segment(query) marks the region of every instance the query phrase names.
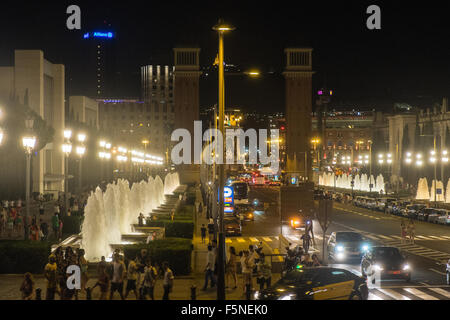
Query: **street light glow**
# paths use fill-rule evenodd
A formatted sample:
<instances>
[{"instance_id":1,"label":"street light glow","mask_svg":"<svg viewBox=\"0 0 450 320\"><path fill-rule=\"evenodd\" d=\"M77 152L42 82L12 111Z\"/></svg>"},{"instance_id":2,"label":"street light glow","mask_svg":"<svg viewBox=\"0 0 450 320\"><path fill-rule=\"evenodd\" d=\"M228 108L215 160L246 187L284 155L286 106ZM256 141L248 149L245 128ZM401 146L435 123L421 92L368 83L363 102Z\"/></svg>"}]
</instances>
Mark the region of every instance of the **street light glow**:
<instances>
[{"instance_id":1,"label":"street light glow","mask_svg":"<svg viewBox=\"0 0 450 320\"><path fill-rule=\"evenodd\" d=\"M85 153L86 148L82 146L77 146L76 149L76 154L80 155L78 156L83 156Z\"/></svg>"},{"instance_id":2,"label":"street light glow","mask_svg":"<svg viewBox=\"0 0 450 320\"><path fill-rule=\"evenodd\" d=\"M100 147L105 147L106 143L105 141L100 141L99 144Z\"/></svg>"},{"instance_id":3,"label":"street light glow","mask_svg":"<svg viewBox=\"0 0 450 320\"><path fill-rule=\"evenodd\" d=\"M64 138L69 139L70 139L72 135L72 131L70 129L66 129L65 131L64 129Z\"/></svg>"},{"instance_id":4,"label":"street light glow","mask_svg":"<svg viewBox=\"0 0 450 320\"><path fill-rule=\"evenodd\" d=\"M33 136L29 137L23 137L22 141L24 149L30 150L34 149L36 141L36 138Z\"/></svg>"},{"instance_id":5,"label":"street light glow","mask_svg":"<svg viewBox=\"0 0 450 320\"><path fill-rule=\"evenodd\" d=\"M65 144L62 145L62 149L64 153L68 154L71 153L72 149L72 145L70 144L65 143Z\"/></svg>"},{"instance_id":6,"label":"street light glow","mask_svg":"<svg viewBox=\"0 0 450 320\"><path fill-rule=\"evenodd\" d=\"M84 142L86 139L86 134L82 133L79 133L77 137L79 142Z\"/></svg>"}]
</instances>

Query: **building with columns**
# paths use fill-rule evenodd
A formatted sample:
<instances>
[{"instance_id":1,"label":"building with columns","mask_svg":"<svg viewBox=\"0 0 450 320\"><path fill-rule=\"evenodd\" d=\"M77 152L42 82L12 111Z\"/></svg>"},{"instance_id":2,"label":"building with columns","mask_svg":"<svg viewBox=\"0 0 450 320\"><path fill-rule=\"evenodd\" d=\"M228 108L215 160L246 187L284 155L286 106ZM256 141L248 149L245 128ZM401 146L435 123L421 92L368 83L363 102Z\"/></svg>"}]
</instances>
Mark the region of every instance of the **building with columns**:
<instances>
[{"instance_id":1,"label":"building with columns","mask_svg":"<svg viewBox=\"0 0 450 320\"><path fill-rule=\"evenodd\" d=\"M313 49L309 48L285 48L286 58L286 67L283 76L285 77L286 91L286 148L287 158L286 175L289 177L307 177L310 181L312 176L311 167L310 146L311 130L312 108L312 76L314 73L312 70L312 53Z\"/></svg>"},{"instance_id":2,"label":"building with columns","mask_svg":"<svg viewBox=\"0 0 450 320\"><path fill-rule=\"evenodd\" d=\"M49 193L57 193L64 190L64 159L61 147L63 143L63 132L65 120L65 70L64 65L51 63L44 58L44 53L40 50L14 50L14 66L0 67L0 99L7 100L13 97L22 104L26 104L25 99L27 99L28 106L34 111L54 129L53 141L32 156L32 192Z\"/></svg>"}]
</instances>

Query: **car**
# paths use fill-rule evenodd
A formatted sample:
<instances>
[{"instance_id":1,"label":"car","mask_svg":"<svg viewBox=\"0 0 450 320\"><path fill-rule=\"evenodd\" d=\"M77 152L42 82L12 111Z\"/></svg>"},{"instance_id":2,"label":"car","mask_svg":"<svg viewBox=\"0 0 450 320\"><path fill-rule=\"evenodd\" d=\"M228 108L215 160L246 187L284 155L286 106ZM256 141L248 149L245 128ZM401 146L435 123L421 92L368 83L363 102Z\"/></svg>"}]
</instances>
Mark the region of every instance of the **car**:
<instances>
[{"instance_id":1,"label":"car","mask_svg":"<svg viewBox=\"0 0 450 320\"><path fill-rule=\"evenodd\" d=\"M404 208L401 210L402 214L402 216L408 218L417 219L419 212L425 208L426 206L422 204L416 204L412 205L408 205Z\"/></svg>"},{"instance_id":2,"label":"car","mask_svg":"<svg viewBox=\"0 0 450 320\"><path fill-rule=\"evenodd\" d=\"M376 246L371 248L363 256L361 262L361 274L365 277L371 277L371 282L374 284L377 278L380 280L389 279L403 279L409 283L411 279L411 267L405 256L402 255L398 248L387 246Z\"/></svg>"},{"instance_id":3,"label":"car","mask_svg":"<svg viewBox=\"0 0 450 320\"><path fill-rule=\"evenodd\" d=\"M249 221L254 221L254 208L249 204L238 204L234 207L236 208L235 213L238 218L241 213L244 214L244 220Z\"/></svg>"},{"instance_id":4,"label":"car","mask_svg":"<svg viewBox=\"0 0 450 320\"><path fill-rule=\"evenodd\" d=\"M441 224L446 225L450 225L450 211L448 210L445 211L447 212L443 215L439 217L438 218L438 223Z\"/></svg>"},{"instance_id":5,"label":"car","mask_svg":"<svg viewBox=\"0 0 450 320\"><path fill-rule=\"evenodd\" d=\"M341 262L354 259L361 259L362 255L370 248L370 244L360 233L354 232L341 231L339 232L332 232L329 239L327 244L328 254L329 258L337 262Z\"/></svg>"},{"instance_id":6,"label":"car","mask_svg":"<svg viewBox=\"0 0 450 320\"><path fill-rule=\"evenodd\" d=\"M281 186L281 182L279 181L270 181L269 184L269 186Z\"/></svg>"},{"instance_id":7,"label":"car","mask_svg":"<svg viewBox=\"0 0 450 320\"><path fill-rule=\"evenodd\" d=\"M442 209L434 209L432 213L428 216L428 222L433 223L438 223L438 220L440 216L442 216L446 215L447 211L448 210Z\"/></svg>"},{"instance_id":8,"label":"car","mask_svg":"<svg viewBox=\"0 0 450 320\"><path fill-rule=\"evenodd\" d=\"M235 218L224 217L223 222L224 220L224 224L225 236L241 236L242 234L242 228L240 222Z\"/></svg>"},{"instance_id":9,"label":"car","mask_svg":"<svg viewBox=\"0 0 450 320\"><path fill-rule=\"evenodd\" d=\"M255 300L367 300L368 296L368 289L365 279L343 269L328 267L303 268L299 265L297 268L287 273L270 288L255 292L254 297Z\"/></svg>"},{"instance_id":10,"label":"car","mask_svg":"<svg viewBox=\"0 0 450 320\"><path fill-rule=\"evenodd\" d=\"M393 214L395 213L393 212L397 210L398 203L397 201L393 201L388 203L386 209L386 213Z\"/></svg>"},{"instance_id":11,"label":"car","mask_svg":"<svg viewBox=\"0 0 450 320\"><path fill-rule=\"evenodd\" d=\"M418 220L425 221L425 222L428 221L428 216L434 212L434 208L425 208L420 212L418 214Z\"/></svg>"}]
</instances>

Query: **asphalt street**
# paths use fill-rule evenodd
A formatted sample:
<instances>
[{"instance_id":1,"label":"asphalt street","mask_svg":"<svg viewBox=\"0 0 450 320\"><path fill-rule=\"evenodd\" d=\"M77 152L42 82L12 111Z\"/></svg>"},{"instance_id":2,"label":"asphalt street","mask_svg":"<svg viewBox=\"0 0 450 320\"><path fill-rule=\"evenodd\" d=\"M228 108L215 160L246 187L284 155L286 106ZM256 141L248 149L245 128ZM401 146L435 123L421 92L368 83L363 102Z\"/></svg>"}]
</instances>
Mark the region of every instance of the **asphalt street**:
<instances>
[{"instance_id":1,"label":"asphalt street","mask_svg":"<svg viewBox=\"0 0 450 320\"><path fill-rule=\"evenodd\" d=\"M445 284L445 263L450 257L450 227L416 221L416 240L414 244L402 243L400 236L400 224L401 218L391 215L339 203L334 203L332 222L326 233L326 238L334 231L358 231L373 245L389 245L397 247L408 257L408 261L413 269L411 282L399 281L383 281L374 285L369 284L370 292L369 299L378 300L433 300L450 299L450 287ZM251 244L257 244L261 240L265 254L276 254L280 252L279 236L282 228L282 235L292 243L300 243L301 231L295 230L286 225L281 227L279 211L279 187L252 187L248 197L251 202L257 200L259 207L255 214L255 220L245 223L241 237L227 237L227 246L234 246L238 251L247 248ZM315 244L313 250L322 260L322 244L323 234L318 221L314 221ZM331 264L330 265L347 269L360 276L360 265L357 263ZM280 258L273 256L274 261Z\"/></svg>"}]
</instances>

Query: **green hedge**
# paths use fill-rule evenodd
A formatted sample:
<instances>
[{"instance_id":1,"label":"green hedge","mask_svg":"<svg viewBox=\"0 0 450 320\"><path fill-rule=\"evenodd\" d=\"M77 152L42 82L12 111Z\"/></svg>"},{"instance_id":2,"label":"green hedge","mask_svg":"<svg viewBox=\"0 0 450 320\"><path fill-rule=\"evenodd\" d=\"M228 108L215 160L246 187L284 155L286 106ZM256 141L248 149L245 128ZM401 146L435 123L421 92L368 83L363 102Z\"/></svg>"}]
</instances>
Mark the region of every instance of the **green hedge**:
<instances>
[{"instance_id":1,"label":"green hedge","mask_svg":"<svg viewBox=\"0 0 450 320\"><path fill-rule=\"evenodd\" d=\"M77 216L64 216L66 217L62 217L63 227L63 234L76 234L80 233L83 219L83 217Z\"/></svg>"},{"instance_id":2,"label":"green hedge","mask_svg":"<svg viewBox=\"0 0 450 320\"><path fill-rule=\"evenodd\" d=\"M192 220L181 221L161 220L153 221L149 224L145 225L152 227L165 227L165 238L178 238L193 239L194 228L194 224Z\"/></svg>"},{"instance_id":3,"label":"green hedge","mask_svg":"<svg viewBox=\"0 0 450 320\"><path fill-rule=\"evenodd\" d=\"M175 276L189 275L191 271L191 259L192 243L190 240L184 239L173 238L171 239L153 240L148 244L142 244L128 245L124 246L124 254L127 259L134 259L141 249L147 249L153 262L160 265L166 260L169 264L169 268L173 271Z\"/></svg>"},{"instance_id":4,"label":"green hedge","mask_svg":"<svg viewBox=\"0 0 450 320\"><path fill-rule=\"evenodd\" d=\"M36 273L42 273L51 251L50 242L17 240L2 240L0 243L0 274L19 274L27 272Z\"/></svg>"}]
</instances>

